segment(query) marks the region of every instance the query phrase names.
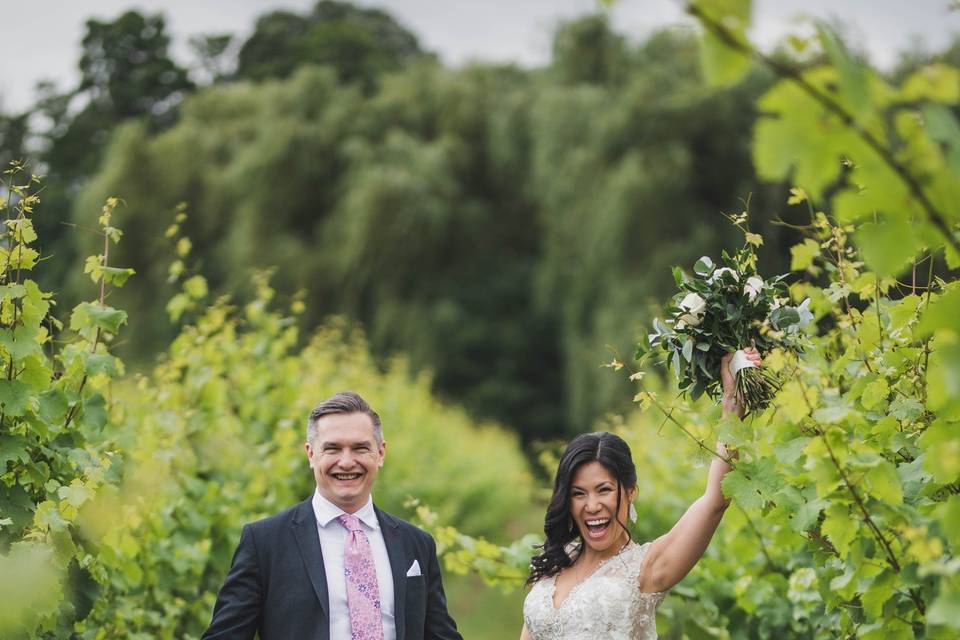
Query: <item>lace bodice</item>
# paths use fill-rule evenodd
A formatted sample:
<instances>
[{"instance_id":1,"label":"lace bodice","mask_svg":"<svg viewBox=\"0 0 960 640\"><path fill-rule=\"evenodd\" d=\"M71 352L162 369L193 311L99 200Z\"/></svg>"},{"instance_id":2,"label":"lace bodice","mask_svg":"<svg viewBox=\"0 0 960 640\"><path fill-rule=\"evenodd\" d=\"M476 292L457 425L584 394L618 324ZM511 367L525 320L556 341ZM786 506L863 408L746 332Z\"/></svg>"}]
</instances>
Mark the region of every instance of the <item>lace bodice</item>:
<instances>
[{"instance_id":1,"label":"lace bodice","mask_svg":"<svg viewBox=\"0 0 960 640\"><path fill-rule=\"evenodd\" d=\"M656 640L655 612L667 593L644 593L639 590L639 583L649 542L639 546L631 542L618 554L604 561L588 578L574 586L558 609L553 604L556 576L545 578L534 584L524 602L524 621L532 640Z\"/></svg>"}]
</instances>

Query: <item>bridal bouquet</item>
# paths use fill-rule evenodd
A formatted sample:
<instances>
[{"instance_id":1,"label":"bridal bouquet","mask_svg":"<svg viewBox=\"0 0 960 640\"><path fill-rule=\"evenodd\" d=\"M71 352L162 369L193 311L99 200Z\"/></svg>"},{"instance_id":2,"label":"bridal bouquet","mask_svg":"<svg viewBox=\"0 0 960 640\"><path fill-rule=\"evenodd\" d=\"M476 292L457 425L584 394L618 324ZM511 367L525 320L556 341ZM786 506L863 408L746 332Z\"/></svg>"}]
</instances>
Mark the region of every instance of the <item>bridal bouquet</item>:
<instances>
[{"instance_id":1,"label":"bridal bouquet","mask_svg":"<svg viewBox=\"0 0 960 640\"><path fill-rule=\"evenodd\" d=\"M680 388L696 398L705 392L717 400L722 394L720 371L721 358L727 353L736 352L730 364L731 372L736 378L738 400L748 412L764 410L781 385L775 375L750 363L741 349L752 346L763 352L778 347L800 351L800 329L814 317L808 309L809 299L797 306L788 306L789 296L784 274L764 281L756 272L756 257L749 245L730 256L723 252L722 266L716 266L708 256L701 257L694 265L692 278L675 266L673 272L679 291L665 308L668 317L663 321L655 318L649 340L652 350L666 351L666 363L676 373Z\"/></svg>"}]
</instances>

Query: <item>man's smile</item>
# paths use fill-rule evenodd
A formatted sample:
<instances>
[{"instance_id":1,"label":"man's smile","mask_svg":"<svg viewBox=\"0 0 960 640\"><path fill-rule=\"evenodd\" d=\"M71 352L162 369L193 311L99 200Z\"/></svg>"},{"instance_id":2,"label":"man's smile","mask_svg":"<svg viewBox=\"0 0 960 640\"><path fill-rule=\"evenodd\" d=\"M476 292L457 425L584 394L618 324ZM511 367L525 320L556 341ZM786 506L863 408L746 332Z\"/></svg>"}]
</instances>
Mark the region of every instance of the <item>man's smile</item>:
<instances>
[{"instance_id":1,"label":"man's smile","mask_svg":"<svg viewBox=\"0 0 960 640\"><path fill-rule=\"evenodd\" d=\"M363 474L359 472L353 472L349 473L341 472L337 472L329 475L339 482L350 482L361 478Z\"/></svg>"}]
</instances>

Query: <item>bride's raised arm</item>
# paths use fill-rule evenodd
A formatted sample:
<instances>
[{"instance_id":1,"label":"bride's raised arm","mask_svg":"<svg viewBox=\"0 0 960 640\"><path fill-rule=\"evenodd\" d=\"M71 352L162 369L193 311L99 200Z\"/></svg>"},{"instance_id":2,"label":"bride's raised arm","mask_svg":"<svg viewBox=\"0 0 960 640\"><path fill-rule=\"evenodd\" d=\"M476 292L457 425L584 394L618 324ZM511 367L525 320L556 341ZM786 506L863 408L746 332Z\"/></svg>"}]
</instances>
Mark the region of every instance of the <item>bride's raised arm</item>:
<instances>
[{"instance_id":1,"label":"bride's raised arm","mask_svg":"<svg viewBox=\"0 0 960 640\"><path fill-rule=\"evenodd\" d=\"M645 568L641 577L640 590L646 592L666 591L678 583L693 567L705 551L729 503L722 493L721 483L724 476L732 467L722 459L714 458L710 467L705 493L693 503L668 533L658 538L652 543L645 560ZM721 373L723 389L723 414L735 413L742 418L743 411L736 401L734 376L729 372L729 364L732 354L728 354L721 360ZM760 355L754 348L743 349L754 365L760 366ZM723 443L718 443L718 453L725 457L729 456Z\"/></svg>"}]
</instances>

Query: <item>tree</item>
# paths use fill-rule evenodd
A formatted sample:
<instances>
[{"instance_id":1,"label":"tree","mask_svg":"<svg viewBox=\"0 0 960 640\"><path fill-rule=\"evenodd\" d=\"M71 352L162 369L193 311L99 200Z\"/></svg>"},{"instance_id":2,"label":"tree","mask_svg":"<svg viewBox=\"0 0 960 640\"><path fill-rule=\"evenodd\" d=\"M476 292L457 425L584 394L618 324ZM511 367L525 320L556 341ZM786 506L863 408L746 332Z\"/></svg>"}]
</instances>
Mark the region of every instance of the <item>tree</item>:
<instances>
[{"instance_id":1,"label":"tree","mask_svg":"<svg viewBox=\"0 0 960 640\"><path fill-rule=\"evenodd\" d=\"M82 79L77 87L61 93L52 83L42 83L35 111L44 115L49 124L46 130L38 132L38 163L46 174L44 198L44 216L36 221L45 254L59 254L59 258L40 279L45 285L58 286L66 280L77 240L64 224L69 221L73 199L100 166L104 150L115 128L126 120L141 119L152 129L157 130L174 122L180 101L193 87L184 70L169 57L164 18L159 14L148 16L130 10L112 21L88 20L82 44L83 51L78 64Z\"/></svg>"},{"instance_id":2,"label":"tree","mask_svg":"<svg viewBox=\"0 0 960 640\"><path fill-rule=\"evenodd\" d=\"M169 118L174 107L193 86L184 70L170 59L167 51L169 40L165 32L165 19L159 14L145 16L135 11L128 11L112 22L88 20L86 24L86 34L82 42L83 52L79 62L81 81L77 92L86 95L95 109L109 113L118 121L145 115L160 121Z\"/></svg>"},{"instance_id":3,"label":"tree","mask_svg":"<svg viewBox=\"0 0 960 640\"><path fill-rule=\"evenodd\" d=\"M614 85L622 83L627 77L629 62L626 41L623 36L612 31L605 13L575 19L561 26L553 39L553 68L558 71L564 82L572 84L583 83L605 85Z\"/></svg>"},{"instance_id":4,"label":"tree","mask_svg":"<svg viewBox=\"0 0 960 640\"><path fill-rule=\"evenodd\" d=\"M382 10L358 7L351 3L332 0L320 0L309 14L303 15L287 11L275 11L258 18L253 35L239 49L237 78L256 80L288 77L298 68L306 64L329 65L336 69L339 79L349 83L356 82L368 90L373 87L378 77L385 72L396 70L424 55L414 34L403 27L391 16Z\"/></svg>"},{"instance_id":5,"label":"tree","mask_svg":"<svg viewBox=\"0 0 960 640\"><path fill-rule=\"evenodd\" d=\"M197 60L197 64L209 83L216 83L227 79L230 74L230 69L235 63L231 55L230 46L235 38L230 34L206 34L190 37L189 44L191 49Z\"/></svg>"}]
</instances>

